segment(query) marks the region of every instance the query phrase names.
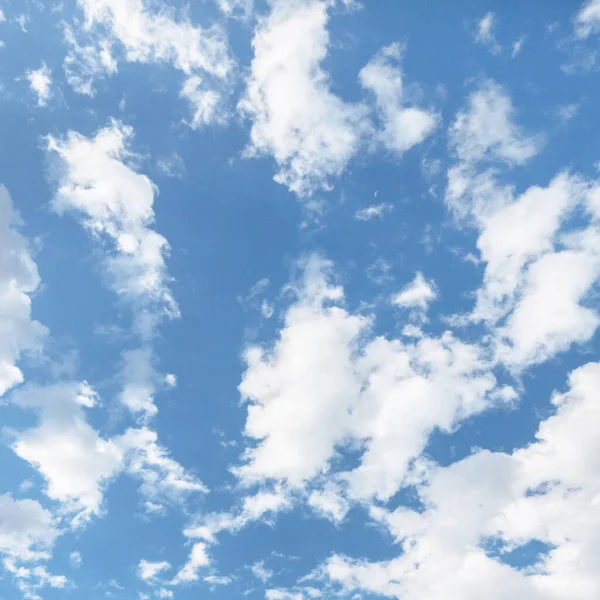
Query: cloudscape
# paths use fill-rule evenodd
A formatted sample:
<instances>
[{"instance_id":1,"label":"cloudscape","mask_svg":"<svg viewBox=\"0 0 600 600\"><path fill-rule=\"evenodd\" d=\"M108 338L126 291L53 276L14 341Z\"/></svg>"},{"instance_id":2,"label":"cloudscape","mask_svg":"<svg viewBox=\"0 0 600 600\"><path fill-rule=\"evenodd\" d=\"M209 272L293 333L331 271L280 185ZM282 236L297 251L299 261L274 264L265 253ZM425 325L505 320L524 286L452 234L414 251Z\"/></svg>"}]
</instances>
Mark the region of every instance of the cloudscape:
<instances>
[{"instance_id":1,"label":"cloudscape","mask_svg":"<svg viewBox=\"0 0 600 600\"><path fill-rule=\"evenodd\" d=\"M600 596L600 32L600 0L563 2L290 0L0 0L0 452L0 600L233 600L598 600Z\"/></svg>"}]
</instances>

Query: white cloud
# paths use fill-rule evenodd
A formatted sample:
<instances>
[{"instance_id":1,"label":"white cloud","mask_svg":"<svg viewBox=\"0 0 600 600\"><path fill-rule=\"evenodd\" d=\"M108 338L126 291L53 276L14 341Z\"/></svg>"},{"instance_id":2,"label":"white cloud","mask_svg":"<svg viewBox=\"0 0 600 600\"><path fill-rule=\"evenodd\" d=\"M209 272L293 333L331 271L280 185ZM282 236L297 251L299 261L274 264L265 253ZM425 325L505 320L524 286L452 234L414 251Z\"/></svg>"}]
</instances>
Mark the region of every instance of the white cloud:
<instances>
[{"instance_id":1,"label":"white cloud","mask_svg":"<svg viewBox=\"0 0 600 600\"><path fill-rule=\"evenodd\" d=\"M567 350L571 344L590 341L600 323L600 316L596 310L581 303L600 277L600 234L595 231L595 248L571 249L545 255L533 265L528 271L521 299L503 327L499 329L499 335L506 338L511 343L500 350L506 363L519 366L542 362L561 351Z\"/></svg>"},{"instance_id":2,"label":"white cloud","mask_svg":"<svg viewBox=\"0 0 600 600\"><path fill-rule=\"evenodd\" d=\"M261 520L266 521L273 515L281 511L289 510L293 505L285 490L280 487L276 487L272 490L260 490L253 495L248 495L243 497L235 514L230 512L214 513L205 516L185 528L183 532L186 537L192 539L199 539L211 544L216 543L218 534L223 531L234 533L244 528L247 524Z\"/></svg>"},{"instance_id":3,"label":"white cloud","mask_svg":"<svg viewBox=\"0 0 600 600\"><path fill-rule=\"evenodd\" d=\"M169 288L170 279L164 259L170 248L166 239L151 228L154 218L153 204L157 188L146 176L138 173L129 164L134 157L129 147L133 129L113 120L108 126L98 131L94 137L87 138L76 132L69 132L65 138L48 137L48 148L54 158L58 158L57 180L58 188L51 206L59 213L72 212L94 239L104 244L107 250L103 265L109 286L133 312L134 329L141 339L142 348L123 353L123 375L125 379L121 400L133 413L147 419L157 412L153 399L156 376L153 366L151 342L161 319L179 317L179 310Z\"/></svg>"},{"instance_id":4,"label":"white cloud","mask_svg":"<svg viewBox=\"0 0 600 600\"><path fill-rule=\"evenodd\" d=\"M269 478L284 478L292 485L297 485L326 469L328 460L332 457L337 441L343 438L348 429L349 410L356 400L357 384L352 373L351 352L357 338L369 324L365 317L350 315L330 302L342 299L343 289L329 285L325 274L331 266L314 256L307 264L304 279L297 290L299 299L286 313L284 329L272 350L268 352L258 347L250 347L246 352L247 369L239 387L243 398L250 402L245 429L246 436L260 441L257 447L249 450L246 456L247 463L238 468L239 477L249 482Z\"/></svg>"},{"instance_id":5,"label":"white cloud","mask_svg":"<svg viewBox=\"0 0 600 600\"><path fill-rule=\"evenodd\" d=\"M155 384L157 376L152 363L153 359L151 348L142 348L123 352L123 366L122 375L124 382L122 391L120 395L120 401L134 414L141 414L145 420L157 414L158 409L154 403Z\"/></svg>"},{"instance_id":6,"label":"white cloud","mask_svg":"<svg viewBox=\"0 0 600 600\"><path fill-rule=\"evenodd\" d=\"M476 292L476 304L470 319L484 320L491 326L498 345L498 357L514 370L545 360L577 343L590 340L598 325L598 314L584 304L600 275L599 266L600 235L594 220L593 197L598 184L577 175L561 173L546 187L533 186L517 197L512 187L499 184L496 172L500 164L511 166L525 163L537 149L535 137L526 134L514 123L512 104L502 91L487 83L482 98L480 90L470 97L468 109L460 112L450 130L450 143L459 163L449 170L447 201L457 214L470 217L480 231L477 244L485 267L483 286ZM582 209L583 226L569 225L569 220L577 208ZM493 135L485 129L494 119L496 131Z\"/></svg>"},{"instance_id":7,"label":"white cloud","mask_svg":"<svg viewBox=\"0 0 600 600\"><path fill-rule=\"evenodd\" d=\"M74 551L69 554L69 561L72 566L76 568L77 568L81 565L82 561L81 553L77 551Z\"/></svg>"},{"instance_id":8,"label":"white cloud","mask_svg":"<svg viewBox=\"0 0 600 600\"><path fill-rule=\"evenodd\" d=\"M329 75L321 65L327 56L329 44L328 11L337 2L328 0L301 0L294 2L283 0L269 0L271 11L267 16L259 19L253 38L254 55L244 97L238 104L239 111L252 121L250 142L245 151L247 157L271 155L278 169L274 179L301 197L308 197L318 190L329 190L361 148L374 149L381 145L399 155L420 143L435 130L439 117L434 112L418 107L406 92L398 64L401 54L400 44L393 44L381 50L359 73L360 84L374 96L374 108L363 102L348 103L331 91ZM381 130L375 130L372 119L373 110L381 122ZM344 1L345 7L357 7L354 2Z\"/></svg>"},{"instance_id":9,"label":"white cloud","mask_svg":"<svg viewBox=\"0 0 600 600\"><path fill-rule=\"evenodd\" d=\"M133 476L141 480L141 493L152 502L161 505L165 502L180 502L188 495L192 493L204 493L208 490L199 479L189 472L179 463L169 456L168 452L157 442L157 432L144 427L140 429L129 429L121 436L115 440L125 454L127 472Z\"/></svg>"},{"instance_id":10,"label":"white cloud","mask_svg":"<svg viewBox=\"0 0 600 600\"><path fill-rule=\"evenodd\" d=\"M438 338L424 336L404 342L399 339L373 338L369 335L371 319L350 313L340 306L344 290L329 283L330 264L313 256L307 263L304 277L296 289L298 299L288 310L277 340L269 350L250 348L246 354L248 366L240 386L241 395L250 402L245 432L257 442L244 455L245 463L233 470L246 483L267 480L278 480L292 487L301 487L317 475L329 472L339 444L354 444L363 451L358 466L349 472L337 471L334 476L347 486L349 497L365 500L374 497L384 500L392 496L402 483L412 459L420 455L435 427L450 432L459 421L504 400L494 393L495 380L491 372L493 361L484 348L461 342L449 331Z\"/></svg>"},{"instance_id":11,"label":"white cloud","mask_svg":"<svg viewBox=\"0 0 600 600\"><path fill-rule=\"evenodd\" d=\"M164 506L162 504L149 501L145 501L143 505L147 514L160 515L164 515L166 511Z\"/></svg>"},{"instance_id":12,"label":"white cloud","mask_svg":"<svg viewBox=\"0 0 600 600\"><path fill-rule=\"evenodd\" d=\"M210 575L203 578L204 582L212 586L223 586L228 585L232 582L231 578L227 576Z\"/></svg>"},{"instance_id":13,"label":"white cloud","mask_svg":"<svg viewBox=\"0 0 600 600\"><path fill-rule=\"evenodd\" d=\"M478 291L473 317L496 322L512 307L515 295L521 288L526 267L553 249L563 220L584 199L587 188L582 178L561 173L546 187L532 186L515 199L511 195L502 198L502 205L480 218L480 234L477 243L482 259L486 264L483 287Z\"/></svg>"},{"instance_id":14,"label":"white cloud","mask_svg":"<svg viewBox=\"0 0 600 600\"><path fill-rule=\"evenodd\" d=\"M243 521L254 521L260 519L265 513L278 511L282 509L290 506L288 498L280 490L274 492L266 491L260 491L252 496L246 496L243 502L242 517Z\"/></svg>"},{"instance_id":15,"label":"white cloud","mask_svg":"<svg viewBox=\"0 0 600 600\"><path fill-rule=\"evenodd\" d=\"M585 38L592 34L600 33L600 0L588 0L577 14L575 20L575 27L576 35L581 38Z\"/></svg>"},{"instance_id":16,"label":"white cloud","mask_svg":"<svg viewBox=\"0 0 600 600\"><path fill-rule=\"evenodd\" d=\"M146 428L130 429L123 434L110 439L104 439L88 424L84 410L93 408L97 403L97 397L93 389L85 383L67 382L44 387L26 386L13 393L8 400L24 409L34 409L38 414L39 422L37 426L23 431L11 431L13 451L36 468L47 481L46 494L61 503L61 511L69 517L74 526L79 526L95 515L101 514L104 490L108 481L123 470L141 481L140 491L147 499L168 502L180 502L190 493L207 491L205 486L178 463L157 443L157 433Z\"/></svg>"},{"instance_id":17,"label":"white cloud","mask_svg":"<svg viewBox=\"0 0 600 600\"><path fill-rule=\"evenodd\" d=\"M515 123L515 110L511 100L503 88L493 81L486 80L469 96L467 108L458 112L455 120L448 130L449 147L458 162L448 170L448 184L445 196L446 203L457 216L479 218L506 203L506 196L510 196L512 192L511 188L499 186L496 182L494 169L500 166L511 167L524 164L540 151L542 144L542 137L529 134Z\"/></svg>"},{"instance_id":18,"label":"white cloud","mask_svg":"<svg viewBox=\"0 0 600 600\"><path fill-rule=\"evenodd\" d=\"M115 46L123 51L123 58L128 62L148 64L153 63L169 63L186 77L182 93L192 103L194 116L191 122L195 127L208 121L215 113L206 113L208 91L219 98L233 67L233 62L229 55L228 44L223 32L216 24L207 29L192 24L188 18L176 19L172 9L142 0L77 0L84 16L83 24L77 34L92 40L87 46L80 45L72 28L66 30L65 36L72 48L65 62L66 77L78 92L93 94L93 82L96 76L114 73L117 69ZM197 88L200 81L204 81L205 91L201 94Z\"/></svg>"},{"instance_id":19,"label":"white cloud","mask_svg":"<svg viewBox=\"0 0 600 600\"><path fill-rule=\"evenodd\" d=\"M165 264L165 255L169 249L168 241L150 227L154 220L153 206L156 188L147 177L135 171L127 164L134 156L128 147L134 130L117 121L112 121L108 126L99 130L92 139L71 130L63 139L47 136L48 149L58 160L57 178L58 188L51 207L59 213L73 212L91 235L109 243L109 254L105 261L105 267L112 289L135 309L136 329L145 339L151 336L157 321L161 316L176 317L180 313L168 287L169 278Z\"/></svg>"},{"instance_id":20,"label":"white cloud","mask_svg":"<svg viewBox=\"0 0 600 600\"><path fill-rule=\"evenodd\" d=\"M250 569L253 575L263 583L265 583L274 576L273 571L265 567L263 560L251 565Z\"/></svg>"},{"instance_id":21,"label":"white cloud","mask_svg":"<svg viewBox=\"0 0 600 600\"><path fill-rule=\"evenodd\" d=\"M216 0L217 4L222 12L229 17L239 15L247 19L252 13L254 5L254 0Z\"/></svg>"},{"instance_id":22,"label":"white cloud","mask_svg":"<svg viewBox=\"0 0 600 600\"><path fill-rule=\"evenodd\" d=\"M175 20L169 10L161 10L154 12L143 0L77 0L85 18L85 28L89 30L95 26L104 26L111 37L124 46L127 61L144 63L155 62L171 62L173 66L187 74L199 69L220 77L225 77L231 65L225 41L220 30L216 27L205 31L200 26L193 26L189 20Z\"/></svg>"},{"instance_id":23,"label":"white cloud","mask_svg":"<svg viewBox=\"0 0 600 600\"><path fill-rule=\"evenodd\" d=\"M570 104L560 106L557 112L558 117L561 121L565 123L576 117L580 109L580 104L572 103Z\"/></svg>"},{"instance_id":24,"label":"white cloud","mask_svg":"<svg viewBox=\"0 0 600 600\"><path fill-rule=\"evenodd\" d=\"M355 214L355 219L361 221L367 221L375 219L379 219L383 218L384 214L392 210L393 206L389 204L385 203L379 203L381 204L371 205L363 209L358 210Z\"/></svg>"},{"instance_id":25,"label":"white cloud","mask_svg":"<svg viewBox=\"0 0 600 600\"><path fill-rule=\"evenodd\" d=\"M25 14L26 13L21 13L21 14L14 18L15 22L19 25L20 29L23 33L27 33L28 31L26 27L26 26L30 19L29 15Z\"/></svg>"},{"instance_id":26,"label":"white cloud","mask_svg":"<svg viewBox=\"0 0 600 600\"><path fill-rule=\"evenodd\" d=\"M540 150L540 140L524 131L514 122L515 112L511 99L502 87L491 80L486 80L469 96L467 109L459 112L449 131L450 148L461 162L470 165L477 162L491 161L500 161L509 165L519 165L524 163L535 155Z\"/></svg>"},{"instance_id":27,"label":"white cloud","mask_svg":"<svg viewBox=\"0 0 600 600\"><path fill-rule=\"evenodd\" d=\"M424 337L409 343L381 338L374 339L364 350L356 369L363 375L361 402L353 414L353 436L364 443L364 452L357 467L342 477L349 483L351 496L365 500L373 497L386 501L398 490L407 475L411 461L421 454L433 429L452 431L462 419L481 412L496 404L492 393L496 383L491 371L491 361L482 347L461 342L448 331L439 338Z\"/></svg>"},{"instance_id":28,"label":"white cloud","mask_svg":"<svg viewBox=\"0 0 600 600\"><path fill-rule=\"evenodd\" d=\"M206 544L202 542L197 542L192 547L188 561L176 575L172 581L172 585L196 581L200 578L199 571L211 563L206 551Z\"/></svg>"},{"instance_id":29,"label":"white cloud","mask_svg":"<svg viewBox=\"0 0 600 600\"><path fill-rule=\"evenodd\" d=\"M327 28L329 2L317 0L305 0L294 2L270 0L271 11L267 17L259 20L253 39L254 56L245 96L239 104L240 112L252 119L251 138L246 155L270 154L276 162L278 169L275 179L300 196L307 196L319 189L328 189L358 150L365 127L366 107L347 103L330 91L328 75L320 65L326 57L329 40Z\"/></svg>"},{"instance_id":30,"label":"white cloud","mask_svg":"<svg viewBox=\"0 0 600 600\"><path fill-rule=\"evenodd\" d=\"M65 588L69 582L65 576L61 575L52 575L43 564L31 567L19 566L14 563L10 558L4 561L4 569L13 575L14 579L14 583L26 600L42 600L38 592L42 588L48 587L58 589Z\"/></svg>"},{"instance_id":31,"label":"white cloud","mask_svg":"<svg viewBox=\"0 0 600 600\"><path fill-rule=\"evenodd\" d=\"M525 42L525 36L522 35L512 45L511 58L514 58L519 55L522 49Z\"/></svg>"},{"instance_id":32,"label":"white cloud","mask_svg":"<svg viewBox=\"0 0 600 600\"><path fill-rule=\"evenodd\" d=\"M350 508L350 503L342 496L340 488L328 482L322 490L316 490L311 493L308 499L308 504L320 515L336 523L342 523Z\"/></svg>"},{"instance_id":33,"label":"white cloud","mask_svg":"<svg viewBox=\"0 0 600 600\"><path fill-rule=\"evenodd\" d=\"M206 84L202 77L195 75L188 78L182 88L180 95L190 103L192 111L192 119L186 123L193 129L198 129L210 123L224 121L224 116L222 112L223 101L220 94Z\"/></svg>"},{"instance_id":34,"label":"white cloud","mask_svg":"<svg viewBox=\"0 0 600 600\"><path fill-rule=\"evenodd\" d=\"M95 89L94 85L96 80L116 73L119 65L113 56L111 43L105 39L92 44L79 43L72 28L65 26L64 35L69 50L63 62L63 68L66 80L77 93L90 96L95 96Z\"/></svg>"},{"instance_id":35,"label":"white cloud","mask_svg":"<svg viewBox=\"0 0 600 600\"><path fill-rule=\"evenodd\" d=\"M25 561L33 561L50 558L49 552L59 534L56 520L49 511L42 507L37 501L28 499L20 499L16 500L9 494L2 494L0 498L0 552L14 560Z\"/></svg>"},{"instance_id":36,"label":"white cloud","mask_svg":"<svg viewBox=\"0 0 600 600\"><path fill-rule=\"evenodd\" d=\"M114 441L104 439L87 423L84 411L96 405L97 398L93 389L85 383L67 382L43 387L29 385L11 394L10 401L23 408L36 410L39 415L39 425L21 432L11 432L14 439L12 446L16 454L28 462L40 472L47 482L46 494L51 498L60 502L63 508L71 517L74 525L78 525L101 512L104 484L122 468L123 451Z\"/></svg>"},{"instance_id":37,"label":"white cloud","mask_svg":"<svg viewBox=\"0 0 600 600\"><path fill-rule=\"evenodd\" d=\"M407 99L403 81L403 74L399 66L402 54L402 47L396 43L382 49L359 73L359 79L362 86L374 94L379 115L383 125L383 129L375 134L377 139L389 150L401 155L414 146L419 144L434 131L438 122L437 113L417 107Z\"/></svg>"},{"instance_id":38,"label":"white cloud","mask_svg":"<svg viewBox=\"0 0 600 600\"><path fill-rule=\"evenodd\" d=\"M399 292L392 297L392 303L398 306L406 308L418 308L425 311L431 302L437 299L437 291L434 283L426 280L421 272L417 272L413 281L406 286Z\"/></svg>"},{"instance_id":39,"label":"white cloud","mask_svg":"<svg viewBox=\"0 0 600 600\"><path fill-rule=\"evenodd\" d=\"M26 75L27 79L29 82L31 90L37 95L37 102L39 106L45 106L52 95L52 80L50 68L43 62L42 65L38 70L27 70Z\"/></svg>"},{"instance_id":40,"label":"white cloud","mask_svg":"<svg viewBox=\"0 0 600 600\"><path fill-rule=\"evenodd\" d=\"M139 562L137 573L139 578L145 581L149 581L155 579L157 575L166 570L170 569L171 566L169 562L165 561L155 562L151 562L143 559Z\"/></svg>"},{"instance_id":41,"label":"white cloud","mask_svg":"<svg viewBox=\"0 0 600 600\"><path fill-rule=\"evenodd\" d=\"M179 178L184 176L186 172L186 168L185 163L181 156L175 152L170 155L157 158L156 163L157 169L166 176Z\"/></svg>"},{"instance_id":42,"label":"white cloud","mask_svg":"<svg viewBox=\"0 0 600 600\"><path fill-rule=\"evenodd\" d=\"M169 373L165 375L164 381L166 386L170 388L175 388L177 385L177 377L174 373Z\"/></svg>"},{"instance_id":43,"label":"white cloud","mask_svg":"<svg viewBox=\"0 0 600 600\"><path fill-rule=\"evenodd\" d=\"M386 525L402 548L398 557L389 561L371 562L333 555L320 572L322 576L340 585L347 594L360 591L412 600L440 596L473 600L484 596L498 600L561 600L566 597L581 600L593 600L600 590L600 579L597 568L600 521L596 508L600 484L600 472L597 461L598 437L595 432L599 416L595 393L600 383L600 363L591 363L571 373L569 392L553 397L556 413L541 423L534 443L511 454L480 451L447 467L427 466L417 489L424 511L401 507L391 512L379 507L371 509L372 516ZM547 545L547 550L520 567L510 565L504 558L505 553L525 546L531 540Z\"/></svg>"},{"instance_id":44,"label":"white cloud","mask_svg":"<svg viewBox=\"0 0 600 600\"><path fill-rule=\"evenodd\" d=\"M276 588L266 590L265 595L266 600L304 600L304 595L299 591L293 591L285 589Z\"/></svg>"},{"instance_id":45,"label":"white cloud","mask_svg":"<svg viewBox=\"0 0 600 600\"><path fill-rule=\"evenodd\" d=\"M0 306L2 306L2 317L0 321L0 396L14 386L23 382L24 377L17 365L22 353L29 350L33 351L39 349L42 341L47 333L45 327L31 318L31 295L39 286L40 280L36 264L32 259L30 247L25 237L17 229L22 223L18 214L14 209L10 195L5 187L0 184Z\"/></svg>"},{"instance_id":46,"label":"white cloud","mask_svg":"<svg viewBox=\"0 0 600 600\"><path fill-rule=\"evenodd\" d=\"M474 37L475 42L484 46L493 54L499 54L502 50L501 46L497 43L494 32L495 18L494 13L489 12L477 23L477 30Z\"/></svg>"}]
</instances>

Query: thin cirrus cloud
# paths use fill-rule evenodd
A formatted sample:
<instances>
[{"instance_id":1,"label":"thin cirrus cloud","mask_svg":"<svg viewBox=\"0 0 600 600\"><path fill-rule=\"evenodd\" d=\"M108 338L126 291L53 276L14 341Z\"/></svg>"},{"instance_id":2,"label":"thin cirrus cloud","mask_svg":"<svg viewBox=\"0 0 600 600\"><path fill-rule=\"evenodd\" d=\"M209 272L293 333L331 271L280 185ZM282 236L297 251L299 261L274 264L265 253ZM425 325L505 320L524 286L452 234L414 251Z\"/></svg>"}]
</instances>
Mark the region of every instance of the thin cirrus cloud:
<instances>
[{"instance_id":1,"label":"thin cirrus cloud","mask_svg":"<svg viewBox=\"0 0 600 600\"><path fill-rule=\"evenodd\" d=\"M494 54L498 54L503 50L496 40L494 29L496 19L494 13L488 12L477 24L476 31L474 37L474 41L478 44L482 45L487 48L490 53Z\"/></svg>"}]
</instances>

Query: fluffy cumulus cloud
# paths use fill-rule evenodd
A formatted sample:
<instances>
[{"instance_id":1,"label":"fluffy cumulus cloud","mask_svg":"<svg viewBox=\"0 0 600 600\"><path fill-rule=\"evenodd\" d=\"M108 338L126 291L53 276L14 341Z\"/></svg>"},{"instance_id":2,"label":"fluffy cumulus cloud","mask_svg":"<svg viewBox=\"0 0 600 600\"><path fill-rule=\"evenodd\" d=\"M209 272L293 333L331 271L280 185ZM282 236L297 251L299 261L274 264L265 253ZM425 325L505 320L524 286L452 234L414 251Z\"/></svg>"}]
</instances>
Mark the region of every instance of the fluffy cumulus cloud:
<instances>
[{"instance_id":1,"label":"fluffy cumulus cloud","mask_svg":"<svg viewBox=\"0 0 600 600\"><path fill-rule=\"evenodd\" d=\"M52 546L59 532L56 526L55 520L50 512L41 506L39 502L30 499L16 500L9 494L3 494L0 498L0 552L13 558L25 561L40 558L47 558L49 550Z\"/></svg>"},{"instance_id":2,"label":"fluffy cumulus cloud","mask_svg":"<svg viewBox=\"0 0 600 600\"><path fill-rule=\"evenodd\" d=\"M355 402L358 385L352 367L353 351L361 334L368 326L368 319L350 314L331 303L343 299L343 289L328 284L325 272L329 265L314 256L306 265L305 278L298 288L299 301L286 313L284 330L271 352L259 347L251 347L246 352L247 369L240 387L240 394L250 402L245 433L261 443L247 453L247 463L240 467L239 474L243 479L281 478L296 486L326 469L329 459L333 456L336 443L344 438L348 429L349 410Z\"/></svg>"},{"instance_id":3,"label":"fluffy cumulus cloud","mask_svg":"<svg viewBox=\"0 0 600 600\"><path fill-rule=\"evenodd\" d=\"M421 513L404 507L391 512L376 507L372 513L394 536L402 552L398 558L384 562L369 562L336 555L331 557L317 574L340 586L348 593L359 590L385 596L420 599L425 597L478 598L484 593L500 600L517 597L529 600L570 597L587 600L596 597L600 589L600 579L593 566L597 549L598 522L593 509L600 479L593 455L596 443L589 424L597 420L594 392L600 382L600 364L591 362L570 374L570 391L553 397L557 413L541 423L534 444L510 454L480 451L447 467L428 466L417 489L424 509ZM543 550L521 569L511 566L507 555L532 542L538 542Z\"/></svg>"},{"instance_id":4,"label":"fluffy cumulus cloud","mask_svg":"<svg viewBox=\"0 0 600 600\"><path fill-rule=\"evenodd\" d=\"M14 433L13 448L16 454L28 462L40 472L46 481L46 492L49 497L61 503L76 525L101 512L104 486L107 481L120 470L124 451L112 440L103 439L87 421L85 411L94 407L97 402L97 395L91 387L84 383L69 382L43 387L30 385L12 394L10 400L19 407L36 411L39 415L39 423L35 427Z\"/></svg>"},{"instance_id":5,"label":"fluffy cumulus cloud","mask_svg":"<svg viewBox=\"0 0 600 600\"><path fill-rule=\"evenodd\" d=\"M291 2L283 0L270 0L270 14L260 21L253 40L254 56L245 96L239 106L241 111L252 120L251 140L246 152L248 155L271 154L279 169L274 179L299 195L307 195L320 188L330 187L333 178L339 176L360 147L365 128L366 109L363 105L346 102L330 90L328 73L320 66L327 54L329 41L327 28L329 3L318 0Z\"/></svg>"},{"instance_id":6,"label":"fluffy cumulus cloud","mask_svg":"<svg viewBox=\"0 0 600 600\"><path fill-rule=\"evenodd\" d=\"M378 114L382 124L382 129L376 133L376 140L385 146L389 150L399 155L425 140L436 128L438 121L438 117L434 111L421 108L416 105L407 98L402 72L399 65L402 57L402 47L396 43L383 49L359 72L359 79L362 86L373 94L375 98Z\"/></svg>"},{"instance_id":7,"label":"fluffy cumulus cloud","mask_svg":"<svg viewBox=\"0 0 600 600\"><path fill-rule=\"evenodd\" d=\"M25 73L32 92L36 95L38 106L45 106L51 97L52 93L52 76L51 71L45 63L42 63L41 67L36 70L29 70Z\"/></svg>"},{"instance_id":8,"label":"fluffy cumulus cloud","mask_svg":"<svg viewBox=\"0 0 600 600\"><path fill-rule=\"evenodd\" d=\"M162 572L171 568L170 562L165 561L155 562L150 562L145 560L141 560L138 567L138 575L142 580L146 581L154 579L158 575Z\"/></svg>"},{"instance_id":9,"label":"fluffy cumulus cloud","mask_svg":"<svg viewBox=\"0 0 600 600\"><path fill-rule=\"evenodd\" d=\"M274 180L285 185L299 196L309 196L318 190L328 190L359 151L369 145L382 146L399 155L420 143L434 131L438 120L436 112L418 107L405 93L400 66L401 48L397 43L382 49L358 74L361 86L373 96L376 105L373 111L366 102L348 102L331 91L329 75L322 65L328 55L330 41L327 27L330 9L337 3L321 0L304 0L297 2L270 0L271 12L260 20L253 39L254 56L245 96L238 106L243 114L251 119L250 143L244 152L248 156L267 154L272 156L279 168ZM380 124L379 130L373 122L374 112Z\"/></svg>"},{"instance_id":10,"label":"fluffy cumulus cloud","mask_svg":"<svg viewBox=\"0 0 600 600\"><path fill-rule=\"evenodd\" d=\"M533 157L539 149L539 137L526 133L517 125L511 100L497 85L487 82L470 96L467 110L460 111L450 129L450 143L458 162L448 170L447 201L459 216L470 218L479 231L477 245L485 267L483 286L476 292L476 302L471 319L487 321L493 328L499 343L498 349L503 361L516 368L543 361L569 348L571 344L590 340L598 325L598 314L585 302L600 277L598 261L598 245L600 241L594 204L599 182L576 174L560 173L545 187L533 186L518 195L513 187L500 183L499 170L523 164ZM570 223L577 210L583 215L580 227L573 228Z\"/></svg>"},{"instance_id":11,"label":"fluffy cumulus cloud","mask_svg":"<svg viewBox=\"0 0 600 600\"><path fill-rule=\"evenodd\" d=\"M516 112L511 99L503 88L494 81L484 81L469 97L467 107L459 112L449 130L449 139L450 149L457 158L457 164L448 170L448 186L445 198L451 208L462 215L472 210L476 216L492 207L494 202L501 199L490 181L493 173L489 171L490 166L496 164L513 166L524 164L539 152L542 142L541 137L530 134L515 123Z\"/></svg>"},{"instance_id":12,"label":"fluffy cumulus cloud","mask_svg":"<svg viewBox=\"0 0 600 600\"><path fill-rule=\"evenodd\" d=\"M411 308L418 308L426 310L429 304L437 298L437 292L434 283L426 280L421 272L417 272L413 281L406 286L392 297L392 303L400 307Z\"/></svg>"},{"instance_id":13,"label":"fluffy cumulus cloud","mask_svg":"<svg viewBox=\"0 0 600 600\"><path fill-rule=\"evenodd\" d=\"M43 387L31 385L22 388L10 395L10 402L24 409L36 411L39 423L33 428L10 432L15 453L37 469L46 481L46 495L61 504L61 512L76 527L83 525L92 517L102 514L105 489L112 478L124 471L140 481L140 493L154 503L178 503L191 493L207 491L202 483L168 455L167 451L157 443L157 433L146 428L128 430L123 434L108 438L102 437L88 422L86 412L98 405L98 395L87 383L67 382Z\"/></svg>"},{"instance_id":14,"label":"fluffy cumulus cloud","mask_svg":"<svg viewBox=\"0 0 600 600\"><path fill-rule=\"evenodd\" d=\"M0 499L0 552L5 570L13 576L15 584L25 598L36 600L40 599L39 590L46 587L63 588L69 582L64 575L52 575L44 564L50 558L53 545L60 533L58 520L36 500L26 499L15 499L9 494L1 494Z\"/></svg>"},{"instance_id":15,"label":"fluffy cumulus cloud","mask_svg":"<svg viewBox=\"0 0 600 600\"><path fill-rule=\"evenodd\" d=\"M174 585L196 581L200 578L200 570L206 567L211 563L206 551L206 544L202 542L197 542L192 546L187 563L178 571L171 583Z\"/></svg>"},{"instance_id":16,"label":"fluffy cumulus cloud","mask_svg":"<svg viewBox=\"0 0 600 600\"><path fill-rule=\"evenodd\" d=\"M408 471L411 461L421 453L433 429L451 430L459 420L481 411L493 403L490 395L496 384L492 371L493 363L483 347L463 343L449 331L438 337L424 337L416 341L375 337L370 334L371 319L348 311L342 305L343 289L330 283L327 275L332 265L314 256L307 262L303 279L297 287L297 301L288 310L278 339L270 349L251 347L246 352L247 369L240 387L241 394L249 403L245 434L258 442L246 452L244 463L236 471L243 481L280 480L293 487L301 486L316 476L328 472L332 462L343 445L354 439L364 450L358 467L336 474L353 498L362 499L373 497L388 499L397 491ZM312 496L311 503L320 510L339 515L344 511L330 492ZM406 292L411 305L426 303L421 290Z\"/></svg>"},{"instance_id":17,"label":"fluffy cumulus cloud","mask_svg":"<svg viewBox=\"0 0 600 600\"><path fill-rule=\"evenodd\" d=\"M9 192L4 186L0 186L0 304L2 308L2 317L0 321L0 396L15 385L21 383L24 377L17 364L22 353L38 349L47 332L44 326L32 318L31 309L31 296L40 284L40 277L27 239L17 229L22 223L19 215L15 209Z\"/></svg>"},{"instance_id":18,"label":"fluffy cumulus cloud","mask_svg":"<svg viewBox=\"0 0 600 600\"><path fill-rule=\"evenodd\" d=\"M597 0L588 0L583 6L575 18L575 27L577 36L583 38L587 37L600 31L600 2Z\"/></svg>"}]
</instances>

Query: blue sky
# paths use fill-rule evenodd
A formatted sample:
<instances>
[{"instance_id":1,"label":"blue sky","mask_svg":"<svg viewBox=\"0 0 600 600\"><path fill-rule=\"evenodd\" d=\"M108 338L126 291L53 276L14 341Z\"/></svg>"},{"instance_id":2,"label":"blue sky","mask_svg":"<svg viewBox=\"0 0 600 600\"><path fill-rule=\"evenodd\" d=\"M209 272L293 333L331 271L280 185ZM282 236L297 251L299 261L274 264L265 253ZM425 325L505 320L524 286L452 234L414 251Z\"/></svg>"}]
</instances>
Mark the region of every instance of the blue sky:
<instances>
[{"instance_id":1,"label":"blue sky","mask_svg":"<svg viewBox=\"0 0 600 600\"><path fill-rule=\"evenodd\" d=\"M2 0L0 4L0 130L0 409L2 413L0 515L0 598L152 600L156 598L300 600L342 598L421 600L597 600L600 596L600 494L598 286L600 279L600 150L597 146L600 2L358 2L354 0L73 0Z\"/></svg>"}]
</instances>

